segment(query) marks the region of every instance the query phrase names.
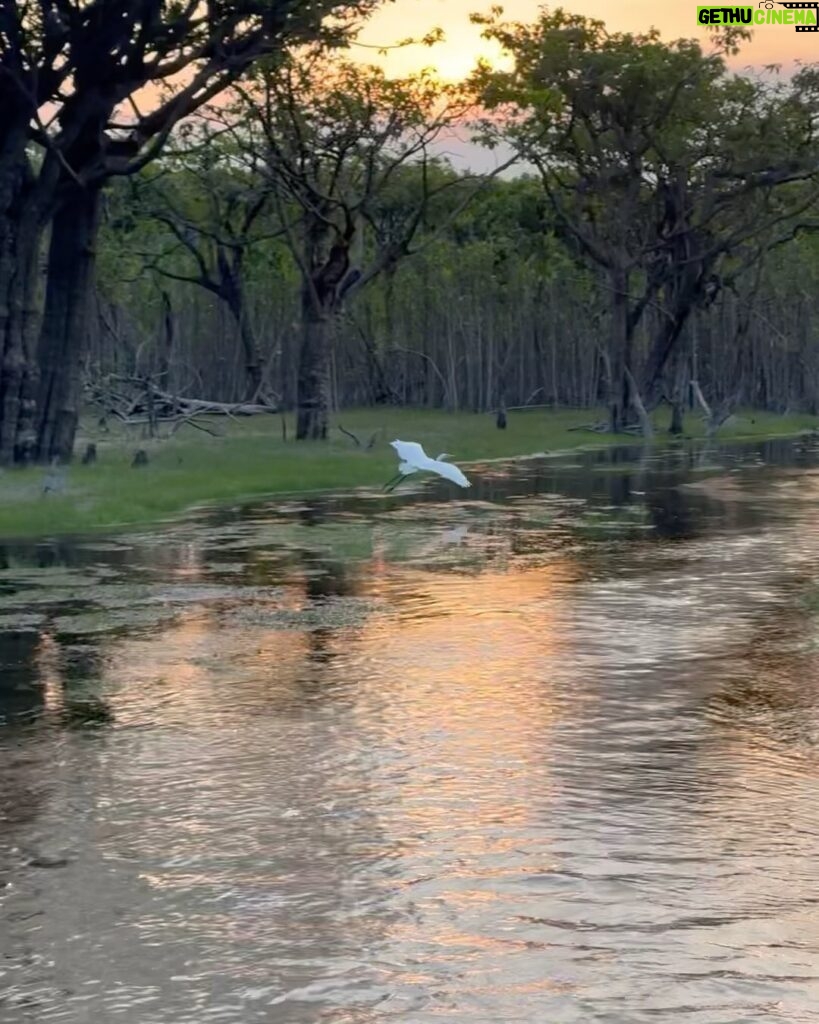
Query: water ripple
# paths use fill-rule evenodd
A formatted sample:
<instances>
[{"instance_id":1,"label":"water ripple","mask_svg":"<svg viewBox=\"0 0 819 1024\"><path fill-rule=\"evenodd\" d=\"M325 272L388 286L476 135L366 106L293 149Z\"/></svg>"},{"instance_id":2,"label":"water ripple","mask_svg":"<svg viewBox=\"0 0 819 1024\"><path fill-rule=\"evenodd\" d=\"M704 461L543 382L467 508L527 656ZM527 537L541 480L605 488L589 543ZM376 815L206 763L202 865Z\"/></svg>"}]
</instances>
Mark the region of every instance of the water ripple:
<instances>
[{"instance_id":1,"label":"water ripple","mask_svg":"<svg viewBox=\"0 0 819 1024\"><path fill-rule=\"evenodd\" d=\"M316 1024L571 1022L814 1022L819 1001L819 695L819 492L810 449L781 446L712 453L711 475L681 450L632 462L597 452L575 469L546 459L476 474L476 502L451 502L435 487L384 503L360 495L238 510L119 542L24 546L6 551L0 586L0 1013L8 1023L118 1021L124 1024Z\"/></svg>"}]
</instances>

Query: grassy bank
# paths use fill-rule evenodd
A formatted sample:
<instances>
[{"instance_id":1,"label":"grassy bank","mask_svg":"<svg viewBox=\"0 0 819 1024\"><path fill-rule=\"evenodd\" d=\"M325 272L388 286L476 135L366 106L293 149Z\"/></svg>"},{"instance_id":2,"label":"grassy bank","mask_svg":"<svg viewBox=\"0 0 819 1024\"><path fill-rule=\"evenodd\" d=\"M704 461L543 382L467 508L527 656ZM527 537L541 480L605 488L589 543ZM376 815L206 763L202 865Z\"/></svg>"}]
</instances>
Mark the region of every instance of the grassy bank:
<instances>
[{"instance_id":1,"label":"grassy bank","mask_svg":"<svg viewBox=\"0 0 819 1024\"><path fill-rule=\"evenodd\" d=\"M44 493L45 469L8 470L0 474L0 537L35 536L151 523L202 503L231 503L258 496L383 484L394 473L395 461L387 442L395 438L420 441L433 457L444 450L458 463L635 441L634 437L615 437L572 429L596 418L590 411L532 411L510 413L507 431L496 430L492 416L391 409L349 411L333 418L332 438L328 443L299 443L282 440L282 423L278 417L256 417L239 421L220 418L209 425L225 435L217 438L187 426L170 440L143 440L138 430L86 434L79 440L78 451L90 440L98 445L98 462L91 466L73 465L65 469L60 491ZM798 434L817 425L816 417L747 413L733 418L720 433L721 440ZM367 443L375 432L378 436L371 451L359 449L337 428L339 423ZM136 469L130 467L135 449L145 448L150 464ZM703 433L701 419L692 417L687 429L691 437ZM293 438L293 422L288 420L288 437Z\"/></svg>"}]
</instances>

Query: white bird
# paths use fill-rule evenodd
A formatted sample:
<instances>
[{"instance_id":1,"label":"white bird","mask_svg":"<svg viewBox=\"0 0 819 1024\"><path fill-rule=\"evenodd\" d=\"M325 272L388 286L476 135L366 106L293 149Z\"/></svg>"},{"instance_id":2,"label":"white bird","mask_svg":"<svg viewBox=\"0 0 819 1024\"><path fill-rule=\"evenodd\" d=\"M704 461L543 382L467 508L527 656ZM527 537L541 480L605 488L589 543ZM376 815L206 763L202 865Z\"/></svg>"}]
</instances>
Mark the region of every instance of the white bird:
<instances>
[{"instance_id":1,"label":"white bird","mask_svg":"<svg viewBox=\"0 0 819 1024\"><path fill-rule=\"evenodd\" d=\"M395 450L400 460L398 474L385 485L385 491L391 491L407 476L419 471L430 472L438 475L455 483L464 488L469 487L470 483L458 467L443 461L448 457L447 453L441 453L437 459L430 458L419 443L395 440L389 443Z\"/></svg>"}]
</instances>

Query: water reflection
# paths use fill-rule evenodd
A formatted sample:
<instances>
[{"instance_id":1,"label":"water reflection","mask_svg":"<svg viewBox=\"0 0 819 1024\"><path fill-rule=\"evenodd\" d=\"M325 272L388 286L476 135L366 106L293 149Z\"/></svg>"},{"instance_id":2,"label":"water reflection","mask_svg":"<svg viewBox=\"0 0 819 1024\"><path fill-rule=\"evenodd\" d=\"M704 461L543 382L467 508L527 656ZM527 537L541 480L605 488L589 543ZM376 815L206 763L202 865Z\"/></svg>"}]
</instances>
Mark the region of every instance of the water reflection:
<instances>
[{"instance_id":1,"label":"water reflection","mask_svg":"<svg viewBox=\"0 0 819 1024\"><path fill-rule=\"evenodd\" d=\"M35 714L43 709L44 703L42 690L41 675L36 664L36 657L39 637L35 631L8 629L0 632L0 665L2 669L0 676L0 694L2 713L4 717L14 718L26 714Z\"/></svg>"},{"instance_id":2,"label":"water reflection","mask_svg":"<svg viewBox=\"0 0 819 1024\"><path fill-rule=\"evenodd\" d=\"M4 1020L166 1022L433 1022L689 1020L697 1024L810 1019L819 998L817 892L819 541L815 446L791 443L729 450L599 451L570 464L547 460L482 467L468 502L439 485L377 501L363 493L286 506L253 506L118 540L7 547L0 558L0 916L0 1001Z\"/></svg>"}]
</instances>

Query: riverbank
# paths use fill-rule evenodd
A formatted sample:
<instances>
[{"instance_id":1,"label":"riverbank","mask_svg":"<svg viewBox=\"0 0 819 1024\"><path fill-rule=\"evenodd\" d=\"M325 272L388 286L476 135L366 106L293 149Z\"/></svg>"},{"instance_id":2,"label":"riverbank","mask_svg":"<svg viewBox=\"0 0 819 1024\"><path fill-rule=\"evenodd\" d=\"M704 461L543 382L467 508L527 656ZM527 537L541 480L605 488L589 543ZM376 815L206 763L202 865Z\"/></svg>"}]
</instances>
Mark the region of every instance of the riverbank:
<instances>
[{"instance_id":1,"label":"riverbank","mask_svg":"<svg viewBox=\"0 0 819 1024\"><path fill-rule=\"evenodd\" d=\"M496 429L492 415L381 408L349 411L332 417L331 439L325 443L296 443L292 417L286 418L287 440L282 439L282 419L273 416L234 420L222 417L202 422L223 436L215 437L189 426L166 440L143 440L138 430L86 431L77 444L78 455L90 441L97 445L98 459L94 465L75 464L55 472L43 469L8 470L0 474L0 538L29 537L131 527L153 523L203 503L226 504L267 496L381 485L394 474L395 458L387 442L395 438L420 441L433 456L445 450L459 464L544 452L549 454L640 441L629 435L612 436L577 429L599 417L590 410L511 412L506 431ZM749 412L734 416L718 434L722 441L795 435L819 426L817 417ZM692 416L686 424L686 436L696 437L704 434L701 418ZM149 464L136 468L130 466L137 448L146 451ZM357 436L360 447L339 426Z\"/></svg>"}]
</instances>

